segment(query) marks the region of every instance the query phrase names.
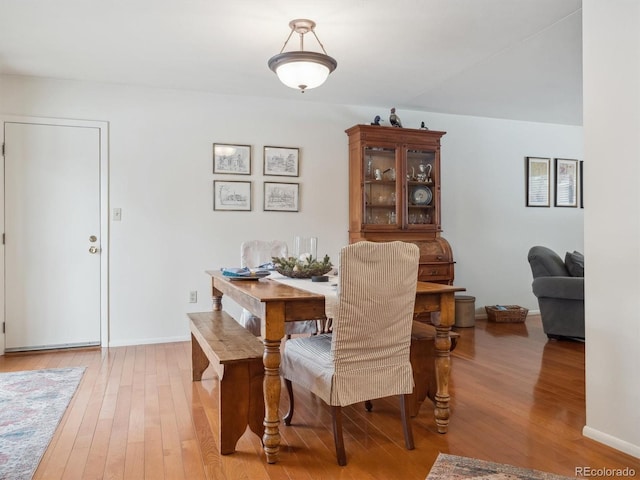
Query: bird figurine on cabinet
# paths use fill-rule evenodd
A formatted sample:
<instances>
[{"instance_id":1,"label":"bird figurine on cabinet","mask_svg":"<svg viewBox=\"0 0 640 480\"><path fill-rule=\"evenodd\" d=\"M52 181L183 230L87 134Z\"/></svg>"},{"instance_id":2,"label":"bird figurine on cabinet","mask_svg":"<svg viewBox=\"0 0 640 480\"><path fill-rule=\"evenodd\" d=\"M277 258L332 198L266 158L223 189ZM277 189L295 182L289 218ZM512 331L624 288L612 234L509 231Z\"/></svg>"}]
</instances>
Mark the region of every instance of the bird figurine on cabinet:
<instances>
[{"instance_id":1,"label":"bird figurine on cabinet","mask_svg":"<svg viewBox=\"0 0 640 480\"><path fill-rule=\"evenodd\" d=\"M372 121L371 125L378 125L379 127L381 119L380 115L376 115L373 122Z\"/></svg>"},{"instance_id":2,"label":"bird figurine on cabinet","mask_svg":"<svg viewBox=\"0 0 640 480\"><path fill-rule=\"evenodd\" d=\"M423 130L429 130L428 126L427 128L424 121L422 121L421 124L420 129Z\"/></svg>"},{"instance_id":3,"label":"bird figurine on cabinet","mask_svg":"<svg viewBox=\"0 0 640 480\"><path fill-rule=\"evenodd\" d=\"M392 110L391 111L389 119L391 125L395 127L399 127L402 128L402 126L400 118L396 115L396 111L395 107L390 109Z\"/></svg>"}]
</instances>

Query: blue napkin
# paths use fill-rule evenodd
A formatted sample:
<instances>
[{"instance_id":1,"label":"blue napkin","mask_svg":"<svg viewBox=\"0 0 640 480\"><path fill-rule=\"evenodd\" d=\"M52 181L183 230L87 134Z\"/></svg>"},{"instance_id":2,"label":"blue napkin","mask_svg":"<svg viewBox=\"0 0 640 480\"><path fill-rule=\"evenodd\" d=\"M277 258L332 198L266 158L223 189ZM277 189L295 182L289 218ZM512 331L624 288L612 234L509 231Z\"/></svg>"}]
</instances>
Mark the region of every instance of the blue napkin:
<instances>
[{"instance_id":1,"label":"blue napkin","mask_svg":"<svg viewBox=\"0 0 640 480\"><path fill-rule=\"evenodd\" d=\"M249 277L256 276L260 277L269 275L270 271L264 269L260 269L252 270L247 267L242 268L222 268L221 270L224 276L231 277Z\"/></svg>"}]
</instances>

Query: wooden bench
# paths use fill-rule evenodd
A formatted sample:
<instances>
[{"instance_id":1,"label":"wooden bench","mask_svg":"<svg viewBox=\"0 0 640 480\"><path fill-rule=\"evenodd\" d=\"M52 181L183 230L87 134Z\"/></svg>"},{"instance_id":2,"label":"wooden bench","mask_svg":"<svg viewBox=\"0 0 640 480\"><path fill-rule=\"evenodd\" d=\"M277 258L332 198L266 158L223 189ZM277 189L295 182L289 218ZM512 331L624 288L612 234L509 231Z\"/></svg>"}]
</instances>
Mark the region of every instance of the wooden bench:
<instances>
[{"instance_id":1,"label":"wooden bench","mask_svg":"<svg viewBox=\"0 0 640 480\"><path fill-rule=\"evenodd\" d=\"M234 453L237 442L246 430L247 426L262 439L264 432L263 422L265 415L263 388L264 368L262 359L264 351L262 342L225 312L220 311L189 313L192 347L192 361L193 381L200 381L206 368L211 364L219 379L219 441L220 453L224 455Z\"/></svg>"},{"instance_id":2,"label":"wooden bench","mask_svg":"<svg viewBox=\"0 0 640 480\"><path fill-rule=\"evenodd\" d=\"M423 401L428 397L435 403L435 396L437 392L437 384L435 374L435 344L436 330L434 326L417 321L413 321L410 352L410 361L412 365L414 380L414 390L409 399L409 412L412 417L416 416ZM460 334L450 331L451 345L450 352L454 349Z\"/></svg>"}]
</instances>

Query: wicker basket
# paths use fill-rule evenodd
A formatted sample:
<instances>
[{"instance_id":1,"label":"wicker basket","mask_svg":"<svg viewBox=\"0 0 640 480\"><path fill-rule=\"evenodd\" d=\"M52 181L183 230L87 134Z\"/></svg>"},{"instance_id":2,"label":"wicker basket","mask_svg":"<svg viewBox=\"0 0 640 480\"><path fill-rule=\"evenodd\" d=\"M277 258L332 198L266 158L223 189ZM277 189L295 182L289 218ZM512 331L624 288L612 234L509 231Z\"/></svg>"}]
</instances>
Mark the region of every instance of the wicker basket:
<instances>
[{"instance_id":1,"label":"wicker basket","mask_svg":"<svg viewBox=\"0 0 640 480\"><path fill-rule=\"evenodd\" d=\"M506 323L519 323L524 322L528 313L528 309L515 305L497 305L493 306L485 306L489 322Z\"/></svg>"}]
</instances>

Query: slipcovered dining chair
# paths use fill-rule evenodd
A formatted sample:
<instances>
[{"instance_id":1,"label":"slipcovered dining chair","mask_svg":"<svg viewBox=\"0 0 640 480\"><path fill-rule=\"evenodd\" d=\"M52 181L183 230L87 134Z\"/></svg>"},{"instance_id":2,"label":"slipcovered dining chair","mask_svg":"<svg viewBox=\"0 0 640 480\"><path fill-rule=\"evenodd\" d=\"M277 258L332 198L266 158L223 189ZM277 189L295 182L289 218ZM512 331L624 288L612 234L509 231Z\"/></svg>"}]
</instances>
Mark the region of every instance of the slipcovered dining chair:
<instances>
[{"instance_id":1,"label":"slipcovered dining chair","mask_svg":"<svg viewBox=\"0 0 640 480\"><path fill-rule=\"evenodd\" d=\"M412 393L414 385L409 355L416 288L419 254L417 245L398 241L385 243L362 241L343 247L340 253L340 277L338 305L332 333L288 340L285 344L281 360L280 373L285 380L290 402L289 411L283 420L290 426L294 411L294 400L292 382L309 390L331 406L335 446L338 464L343 466L347 463L342 431L342 418L341 407L364 401L370 411L369 400L400 394L400 406L406 449L414 449L413 437L408 410L408 396Z\"/></svg>"},{"instance_id":2,"label":"slipcovered dining chair","mask_svg":"<svg viewBox=\"0 0 640 480\"><path fill-rule=\"evenodd\" d=\"M241 267L255 268L266 263L271 262L272 257L288 257L288 248L286 242L279 240L265 241L267 240L251 240L241 243ZM288 338L293 334L313 334L317 333L317 323L313 320L308 321L292 322L285 324L285 331ZM261 336L261 320L246 309L243 309L239 323L257 336Z\"/></svg>"}]
</instances>

